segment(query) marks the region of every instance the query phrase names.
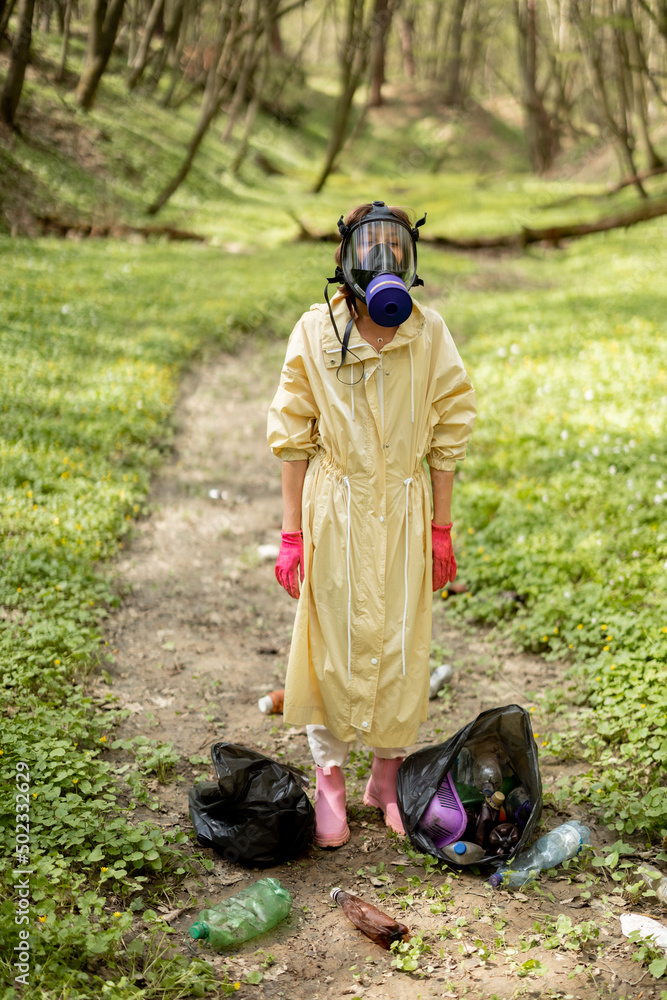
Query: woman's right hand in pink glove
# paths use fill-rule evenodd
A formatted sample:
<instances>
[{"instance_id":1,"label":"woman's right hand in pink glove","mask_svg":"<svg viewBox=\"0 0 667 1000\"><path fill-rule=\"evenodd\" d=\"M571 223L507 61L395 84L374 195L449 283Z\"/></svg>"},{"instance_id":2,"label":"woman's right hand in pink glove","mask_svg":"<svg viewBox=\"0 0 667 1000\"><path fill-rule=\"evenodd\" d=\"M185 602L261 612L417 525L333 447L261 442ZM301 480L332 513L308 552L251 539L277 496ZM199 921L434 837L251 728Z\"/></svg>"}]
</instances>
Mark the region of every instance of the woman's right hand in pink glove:
<instances>
[{"instance_id":1,"label":"woman's right hand in pink glove","mask_svg":"<svg viewBox=\"0 0 667 1000\"><path fill-rule=\"evenodd\" d=\"M281 531L281 546L275 568L275 575L278 582L293 598L298 599L300 594L299 581L299 569L301 583L304 578L303 562L304 564L303 532L300 530L295 532L287 532Z\"/></svg>"}]
</instances>

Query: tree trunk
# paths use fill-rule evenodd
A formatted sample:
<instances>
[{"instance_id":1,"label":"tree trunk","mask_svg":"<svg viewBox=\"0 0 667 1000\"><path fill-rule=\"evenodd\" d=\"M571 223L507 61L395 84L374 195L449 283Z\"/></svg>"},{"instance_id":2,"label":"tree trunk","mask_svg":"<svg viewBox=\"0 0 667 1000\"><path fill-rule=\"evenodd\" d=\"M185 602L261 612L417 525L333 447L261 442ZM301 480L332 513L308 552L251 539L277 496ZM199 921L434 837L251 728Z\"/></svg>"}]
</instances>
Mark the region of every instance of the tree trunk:
<instances>
[{"instance_id":1,"label":"tree trunk","mask_svg":"<svg viewBox=\"0 0 667 1000\"><path fill-rule=\"evenodd\" d=\"M149 84L149 88L152 92L159 84L168 61L178 44L183 20L184 0L176 0L171 20L167 26L164 35L162 46L156 57Z\"/></svg>"},{"instance_id":2,"label":"tree trunk","mask_svg":"<svg viewBox=\"0 0 667 1000\"><path fill-rule=\"evenodd\" d=\"M517 31L519 73L522 85L522 99L529 154L533 170L539 173L543 172L550 167L558 148L558 136L552 125L537 87L537 49L536 0L515 0L515 16Z\"/></svg>"},{"instance_id":3,"label":"tree trunk","mask_svg":"<svg viewBox=\"0 0 667 1000\"><path fill-rule=\"evenodd\" d=\"M126 0L111 0L107 10L107 0L94 0L92 14L86 63L78 84L75 97L77 104L84 110L89 111L92 107L99 84L108 64L112 52L124 6Z\"/></svg>"},{"instance_id":4,"label":"tree trunk","mask_svg":"<svg viewBox=\"0 0 667 1000\"><path fill-rule=\"evenodd\" d=\"M570 223L539 228L524 227L517 232L488 237L456 238L449 238L445 236L425 237L420 238L426 243L438 246L468 250L514 247L520 248L536 243L550 243L557 246L563 239L578 238L587 235L627 227L667 215L667 200L657 201L649 200L632 209L588 223Z\"/></svg>"},{"instance_id":5,"label":"tree trunk","mask_svg":"<svg viewBox=\"0 0 667 1000\"><path fill-rule=\"evenodd\" d=\"M147 63L150 44L163 11L165 0L154 0L150 10L143 35L135 56L128 79L128 89L133 90L140 81L146 67Z\"/></svg>"},{"instance_id":6,"label":"tree trunk","mask_svg":"<svg viewBox=\"0 0 667 1000\"><path fill-rule=\"evenodd\" d=\"M147 209L149 215L156 215L187 177L197 152L210 126L218 111L225 92L224 86L220 86L219 79L226 57L237 44L237 32L240 15L240 0L228 0L225 9L221 11L218 32L216 37L214 57L209 68L205 90L203 95L199 121L187 149L185 159L174 177Z\"/></svg>"},{"instance_id":7,"label":"tree trunk","mask_svg":"<svg viewBox=\"0 0 667 1000\"><path fill-rule=\"evenodd\" d=\"M62 82L65 77L70 33L70 29L72 6L72 0L67 0L63 21L63 35L62 40L61 55L59 65L55 77L55 82Z\"/></svg>"},{"instance_id":8,"label":"tree trunk","mask_svg":"<svg viewBox=\"0 0 667 1000\"><path fill-rule=\"evenodd\" d=\"M259 106L266 80L270 61L269 48L272 44L267 34L267 44L262 56L262 66L259 78L255 83L254 92L246 113L242 138L231 168L233 174L237 175L248 153L250 136Z\"/></svg>"},{"instance_id":9,"label":"tree trunk","mask_svg":"<svg viewBox=\"0 0 667 1000\"><path fill-rule=\"evenodd\" d=\"M630 61L630 68L634 89L634 96L635 112L640 136L645 153L647 165L649 170L664 166L664 161L656 151L651 141L649 132L648 109L642 69L645 63L642 57L640 37L640 31L634 19L630 0L625 1L625 16L628 26L626 34Z\"/></svg>"},{"instance_id":10,"label":"tree trunk","mask_svg":"<svg viewBox=\"0 0 667 1000\"><path fill-rule=\"evenodd\" d=\"M375 0L375 8L373 16L372 33L370 56L370 89L368 103L369 107L380 107L383 103L381 90L385 79L385 70L386 48L393 10L390 0Z\"/></svg>"},{"instance_id":11,"label":"tree trunk","mask_svg":"<svg viewBox=\"0 0 667 1000\"><path fill-rule=\"evenodd\" d=\"M16 113L20 99L30 51L35 0L21 0L11 54L10 63L0 101L0 117L8 126L13 127Z\"/></svg>"},{"instance_id":12,"label":"tree trunk","mask_svg":"<svg viewBox=\"0 0 667 1000\"><path fill-rule=\"evenodd\" d=\"M230 106L227 113L227 121L221 137L223 143L227 143L231 138L234 127L247 91L248 85L257 66L256 45L262 33L262 27L258 28L260 9L260 0L255 0L250 28L250 36L246 44L246 48L241 65L241 70L237 80Z\"/></svg>"},{"instance_id":13,"label":"tree trunk","mask_svg":"<svg viewBox=\"0 0 667 1000\"><path fill-rule=\"evenodd\" d=\"M352 107L354 96L361 80L370 40L369 33L363 24L364 10L363 4L355 0L347 0L346 21L346 34L340 58L341 76L341 91L335 109L324 165L313 188L313 193L319 193L332 170L336 159L344 144Z\"/></svg>"},{"instance_id":14,"label":"tree trunk","mask_svg":"<svg viewBox=\"0 0 667 1000\"><path fill-rule=\"evenodd\" d=\"M129 0L131 7L130 11L129 30L128 59L128 66L131 66L135 58L138 42L138 33L139 11L140 0Z\"/></svg>"},{"instance_id":15,"label":"tree trunk","mask_svg":"<svg viewBox=\"0 0 667 1000\"><path fill-rule=\"evenodd\" d=\"M450 25L446 58L446 86L443 98L445 104L453 107L461 105L464 96L462 86L462 56L463 34L463 19L467 0L456 0L452 14Z\"/></svg>"},{"instance_id":16,"label":"tree trunk","mask_svg":"<svg viewBox=\"0 0 667 1000\"><path fill-rule=\"evenodd\" d=\"M161 107L168 107L171 102L179 81L179 76L181 72L181 61L188 31L188 21L191 8L190 4L186 5L185 0L179 0L173 24L176 36L174 40L168 31L165 41L164 56L165 63L171 56L171 78L166 92L160 101ZM177 24L176 20L176 13L180 19ZM155 83L160 82L158 76Z\"/></svg>"},{"instance_id":17,"label":"tree trunk","mask_svg":"<svg viewBox=\"0 0 667 1000\"><path fill-rule=\"evenodd\" d=\"M414 41L415 15L413 11L403 15L400 19L399 24L404 71L407 78L411 80L415 78Z\"/></svg>"},{"instance_id":18,"label":"tree trunk","mask_svg":"<svg viewBox=\"0 0 667 1000\"><path fill-rule=\"evenodd\" d=\"M579 36L581 49L592 87L602 114L602 118L612 136L623 163L625 163L641 196L646 198L647 196L638 175L623 115L624 110L619 99L621 121L616 121L607 87L607 75L603 66L604 59L601 45L595 35L590 0L586 9L582 10L585 0L573 0L572 12Z\"/></svg>"},{"instance_id":19,"label":"tree trunk","mask_svg":"<svg viewBox=\"0 0 667 1000\"><path fill-rule=\"evenodd\" d=\"M0 41L7 30L8 25L17 3L17 0L7 0L6 6L3 13L0 13Z\"/></svg>"}]
</instances>

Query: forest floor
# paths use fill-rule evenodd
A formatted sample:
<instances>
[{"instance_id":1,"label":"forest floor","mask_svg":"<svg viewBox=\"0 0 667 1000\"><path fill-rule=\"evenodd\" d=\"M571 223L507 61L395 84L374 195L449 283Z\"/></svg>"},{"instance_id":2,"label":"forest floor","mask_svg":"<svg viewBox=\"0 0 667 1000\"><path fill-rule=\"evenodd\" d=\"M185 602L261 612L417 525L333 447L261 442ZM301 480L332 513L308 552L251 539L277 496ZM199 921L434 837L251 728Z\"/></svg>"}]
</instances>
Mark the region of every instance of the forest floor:
<instances>
[{"instance_id":1,"label":"forest floor","mask_svg":"<svg viewBox=\"0 0 667 1000\"><path fill-rule=\"evenodd\" d=\"M114 735L124 739L143 734L156 741L171 741L181 759L165 783L153 782L154 808L136 807L136 818L148 817L168 829L190 830L188 791L196 780L214 776L208 753L216 741L236 741L305 768L311 763L304 730L283 727L281 717L261 715L256 702L263 693L282 686L296 604L274 582L273 559L261 560L257 546L278 543L281 513L280 466L265 444L265 415L278 378L285 344L277 343L207 360L184 379L173 456L153 482L151 514L137 524L117 572L126 597L106 630L116 661L109 669L112 693L130 713ZM382 997L397 1000L432 997L515 998L659 997L647 972L629 960L631 948L621 934L618 915L628 905L599 870L570 870L522 892L492 891L482 876L429 866L403 839L388 833L378 812L361 805L368 756L358 748L347 768L351 841L341 849L326 852L313 846L296 862L263 871L240 868L197 846L194 853L214 860L214 868L165 893L163 912L177 932L172 941L187 955L184 934L206 899L214 903L264 875L278 876L294 897L292 913L277 929L237 949L233 957L202 951L222 975L241 983L237 996L264 998ZM448 695L432 703L418 746L442 741L484 709L515 702L531 709L540 692L559 683L560 666L504 647L490 631L449 626L446 603L438 598L434 605L434 652L456 668ZM419 972L407 973L391 966L393 957L366 939L331 901L328 893L335 884L362 895L423 933L432 950L421 957ZM558 814L550 804L543 816L548 829L570 818L588 820L576 807ZM546 790L562 771L552 760L541 767ZM598 851L615 839L609 830L597 828L591 834ZM431 913L432 901L451 892L440 914ZM92 693L109 694L107 684L95 678ZM209 762L203 766L188 760L198 755ZM533 716L539 734L539 708Z\"/></svg>"}]
</instances>

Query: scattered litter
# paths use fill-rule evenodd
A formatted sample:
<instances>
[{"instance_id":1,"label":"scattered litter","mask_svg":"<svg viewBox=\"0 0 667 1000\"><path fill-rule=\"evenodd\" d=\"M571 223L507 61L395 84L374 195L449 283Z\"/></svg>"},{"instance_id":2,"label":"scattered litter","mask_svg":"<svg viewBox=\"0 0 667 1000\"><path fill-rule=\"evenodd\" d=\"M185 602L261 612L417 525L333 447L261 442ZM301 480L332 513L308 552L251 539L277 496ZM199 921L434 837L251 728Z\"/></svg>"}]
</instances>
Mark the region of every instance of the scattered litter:
<instances>
[{"instance_id":1,"label":"scattered litter","mask_svg":"<svg viewBox=\"0 0 667 1000\"><path fill-rule=\"evenodd\" d=\"M263 544L258 546L257 553L261 560L268 561L272 561L278 558L279 552L279 548L274 544Z\"/></svg>"},{"instance_id":2,"label":"scattered litter","mask_svg":"<svg viewBox=\"0 0 667 1000\"><path fill-rule=\"evenodd\" d=\"M667 950L667 926L649 917L636 913L624 913L619 916L623 935L628 937L635 931L639 931L642 938L653 938L656 945Z\"/></svg>"},{"instance_id":3,"label":"scattered litter","mask_svg":"<svg viewBox=\"0 0 667 1000\"><path fill-rule=\"evenodd\" d=\"M285 689L270 691L268 694L259 699L258 704L259 710L265 714L282 714L283 710Z\"/></svg>"}]
</instances>

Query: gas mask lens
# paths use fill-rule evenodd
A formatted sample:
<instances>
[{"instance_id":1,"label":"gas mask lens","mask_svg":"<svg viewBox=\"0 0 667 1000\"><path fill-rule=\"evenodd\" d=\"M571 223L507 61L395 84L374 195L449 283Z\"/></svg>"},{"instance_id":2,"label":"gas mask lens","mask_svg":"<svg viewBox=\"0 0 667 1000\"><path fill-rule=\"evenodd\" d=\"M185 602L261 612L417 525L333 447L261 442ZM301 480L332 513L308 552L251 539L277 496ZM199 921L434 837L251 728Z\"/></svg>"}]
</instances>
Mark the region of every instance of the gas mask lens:
<instances>
[{"instance_id":1,"label":"gas mask lens","mask_svg":"<svg viewBox=\"0 0 667 1000\"><path fill-rule=\"evenodd\" d=\"M341 263L352 288L363 300L368 285L373 278L382 274L398 276L408 288L414 280L416 269L414 243L411 233L401 224L383 220L365 222L352 232L346 244L344 257Z\"/></svg>"}]
</instances>

